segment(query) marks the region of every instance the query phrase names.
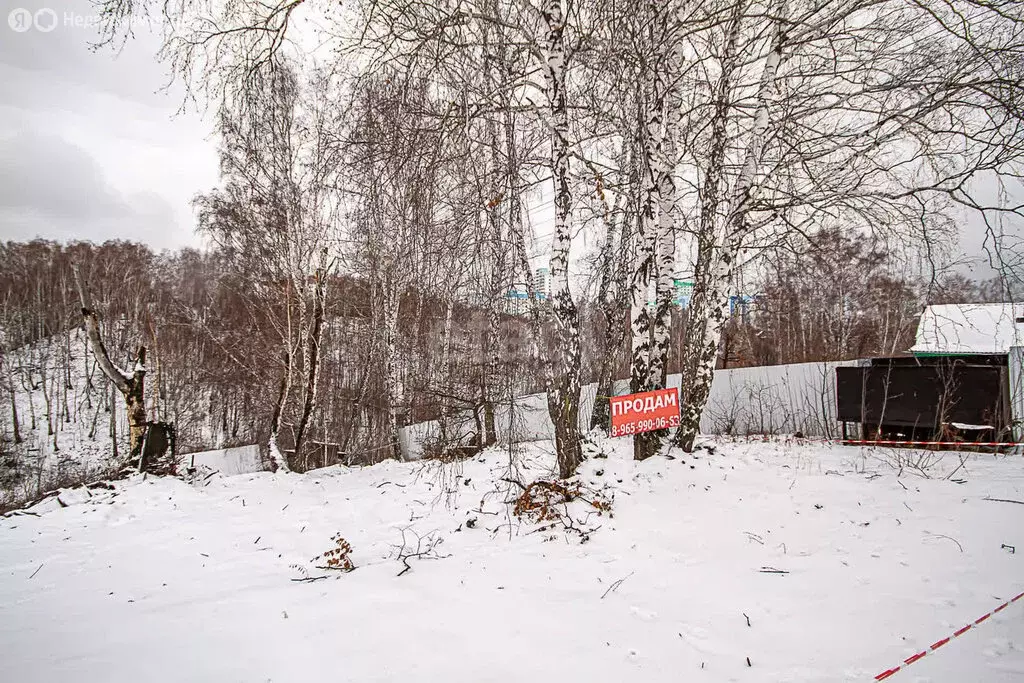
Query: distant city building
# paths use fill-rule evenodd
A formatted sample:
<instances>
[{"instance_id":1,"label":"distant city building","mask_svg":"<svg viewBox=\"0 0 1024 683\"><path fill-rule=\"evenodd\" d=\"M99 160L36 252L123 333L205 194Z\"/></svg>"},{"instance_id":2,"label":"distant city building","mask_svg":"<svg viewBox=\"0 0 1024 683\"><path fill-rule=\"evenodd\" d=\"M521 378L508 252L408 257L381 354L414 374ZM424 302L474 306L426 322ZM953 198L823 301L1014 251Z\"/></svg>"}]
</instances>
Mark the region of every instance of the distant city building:
<instances>
[{"instance_id":1,"label":"distant city building","mask_svg":"<svg viewBox=\"0 0 1024 683\"><path fill-rule=\"evenodd\" d=\"M751 316L755 311L757 303L758 295L732 295L729 299L729 311L730 317L734 316L738 316L742 322L749 322Z\"/></svg>"},{"instance_id":2,"label":"distant city building","mask_svg":"<svg viewBox=\"0 0 1024 683\"><path fill-rule=\"evenodd\" d=\"M546 299L550 293L550 277L549 268L543 267L536 270L534 278L534 289L537 294L539 299Z\"/></svg>"},{"instance_id":3,"label":"distant city building","mask_svg":"<svg viewBox=\"0 0 1024 683\"><path fill-rule=\"evenodd\" d=\"M505 313L512 315L524 315L530 311L528 292L523 288L512 288L507 293L505 299ZM538 293L536 295L539 302L543 303L546 301L546 297Z\"/></svg>"},{"instance_id":4,"label":"distant city building","mask_svg":"<svg viewBox=\"0 0 1024 683\"><path fill-rule=\"evenodd\" d=\"M528 288L524 285L517 285L508 290L505 298L506 302L505 307L506 313L513 315L524 315L530 310ZM546 302L549 296L550 277L548 268L538 268L535 273L533 281L533 286L536 298L540 302Z\"/></svg>"},{"instance_id":5,"label":"distant city building","mask_svg":"<svg viewBox=\"0 0 1024 683\"><path fill-rule=\"evenodd\" d=\"M505 306L506 313L510 315L522 315L528 311L528 293L523 290L513 288L508 291L506 295Z\"/></svg>"},{"instance_id":6,"label":"distant city building","mask_svg":"<svg viewBox=\"0 0 1024 683\"><path fill-rule=\"evenodd\" d=\"M674 304L682 308L687 308L691 299L693 290L693 282L679 279L674 279L675 297Z\"/></svg>"}]
</instances>

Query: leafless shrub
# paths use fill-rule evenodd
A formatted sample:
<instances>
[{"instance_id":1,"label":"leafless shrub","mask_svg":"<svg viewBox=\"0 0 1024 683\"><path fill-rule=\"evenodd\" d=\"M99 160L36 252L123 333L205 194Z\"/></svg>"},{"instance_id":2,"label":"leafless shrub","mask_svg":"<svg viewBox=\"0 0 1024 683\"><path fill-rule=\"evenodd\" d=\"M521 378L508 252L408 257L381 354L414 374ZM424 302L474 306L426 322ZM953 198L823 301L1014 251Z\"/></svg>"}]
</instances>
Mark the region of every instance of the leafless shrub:
<instances>
[{"instance_id":1,"label":"leafless shrub","mask_svg":"<svg viewBox=\"0 0 1024 683\"><path fill-rule=\"evenodd\" d=\"M446 444L436 439L424 440L421 473L426 472L437 488L438 492L435 502L443 498L446 507L455 508L464 478L464 465L465 461L479 454L482 449L476 445L464 445Z\"/></svg>"},{"instance_id":2,"label":"leafless shrub","mask_svg":"<svg viewBox=\"0 0 1024 683\"><path fill-rule=\"evenodd\" d=\"M897 472L897 476L902 475L906 470L926 478L931 478L934 469L943 460L944 454L940 451L911 448L879 448L876 456Z\"/></svg>"},{"instance_id":3,"label":"leafless shrub","mask_svg":"<svg viewBox=\"0 0 1024 683\"><path fill-rule=\"evenodd\" d=\"M401 529L402 543L393 547L392 558L402 563L404 567L397 576L402 576L413 568L409 560L430 560L443 559L451 556L439 554L438 547L444 543L444 538L437 530L421 535L410 527ZM415 539L415 545L412 544L412 539Z\"/></svg>"}]
</instances>

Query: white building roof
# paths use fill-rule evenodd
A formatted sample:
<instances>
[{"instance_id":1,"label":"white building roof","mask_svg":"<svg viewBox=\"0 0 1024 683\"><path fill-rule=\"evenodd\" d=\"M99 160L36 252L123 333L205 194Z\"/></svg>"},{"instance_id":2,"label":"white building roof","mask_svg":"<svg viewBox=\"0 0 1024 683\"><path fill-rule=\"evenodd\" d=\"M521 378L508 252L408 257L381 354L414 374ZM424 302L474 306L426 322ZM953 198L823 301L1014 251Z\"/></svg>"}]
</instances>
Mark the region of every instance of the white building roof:
<instances>
[{"instance_id":1,"label":"white building roof","mask_svg":"<svg viewBox=\"0 0 1024 683\"><path fill-rule=\"evenodd\" d=\"M994 304L953 304L928 306L922 314L916 334L916 343L910 350L916 354L1006 354L1011 346L1024 345L1024 304L998 303Z\"/></svg>"}]
</instances>

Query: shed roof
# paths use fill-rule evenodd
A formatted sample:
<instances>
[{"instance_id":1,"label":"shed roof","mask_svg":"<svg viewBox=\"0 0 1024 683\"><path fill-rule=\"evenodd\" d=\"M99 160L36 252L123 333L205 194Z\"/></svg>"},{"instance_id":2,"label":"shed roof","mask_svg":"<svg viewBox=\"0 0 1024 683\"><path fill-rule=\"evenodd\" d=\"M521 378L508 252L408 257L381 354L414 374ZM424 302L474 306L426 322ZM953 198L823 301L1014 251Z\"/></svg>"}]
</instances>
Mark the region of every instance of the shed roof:
<instances>
[{"instance_id":1,"label":"shed roof","mask_svg":"<svg viewBox=\"0 0 1024 683\"><path fill-rule=\"evenodd\" d=\"M989 304L953 304L928 306L923 313L918 326L915 344L910 350L916 355L985 354L1007 354L1011 346L1024 345L1024 304L1004 303Z\"/></svg>"}]
</instances>

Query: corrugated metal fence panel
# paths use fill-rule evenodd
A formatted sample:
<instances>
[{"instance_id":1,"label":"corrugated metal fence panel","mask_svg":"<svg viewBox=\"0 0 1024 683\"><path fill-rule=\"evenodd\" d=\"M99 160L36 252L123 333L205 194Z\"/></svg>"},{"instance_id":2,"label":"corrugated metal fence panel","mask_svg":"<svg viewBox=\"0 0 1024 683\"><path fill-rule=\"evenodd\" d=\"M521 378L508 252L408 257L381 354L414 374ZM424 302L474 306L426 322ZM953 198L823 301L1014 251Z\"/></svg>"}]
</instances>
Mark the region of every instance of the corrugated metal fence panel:
<instances>
[{"instance_id":1,"label":"corrugated metal fence panel","mask_svg":"<svg viewBox=\"0 0 1024 683\"><path fill-rule=\"evenodd\" d=\"M836 367L859 366L860 360L838 362L812 363L718 370L715 374L707 406L701 421L701 432L707 434L724 434L801 433L805 436L835 438L839 436L835 399ZM510 441L530 441L553 438L553 428L547 413L545 397L542 393L517 398L513 405L496 406L496 429L499 443L506 444ZM408 426L402 430L402 450L407 459L420 458L423 440L437 434L436 421ZM596 394L596 384L584 385L581 394L580 425L583 432L588 430ZM453 432L468 434L474 430L472 414L467 411L453 419ZM615 385L616 395L628 393L628 380L618 380ZM679 387L681 379L679 373L668 376L668 387Z\"/></svg>"},{"instance_id":2,"label":"corrugated metal fence panel","mask_svg":"<svg viewBox=\"0 0 1024 683\"><path fill-rule=\"evenodd\" d=\"M839 435L836 406L836 367L857 366L858 360L851 361L810 363L718 370L715 374L707 406L701 419L701 432L708 434L780 434L801 432L804 436L833 438Z\"/></svg>"}]
</instances>

